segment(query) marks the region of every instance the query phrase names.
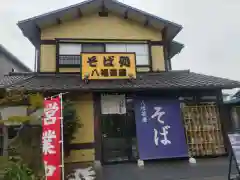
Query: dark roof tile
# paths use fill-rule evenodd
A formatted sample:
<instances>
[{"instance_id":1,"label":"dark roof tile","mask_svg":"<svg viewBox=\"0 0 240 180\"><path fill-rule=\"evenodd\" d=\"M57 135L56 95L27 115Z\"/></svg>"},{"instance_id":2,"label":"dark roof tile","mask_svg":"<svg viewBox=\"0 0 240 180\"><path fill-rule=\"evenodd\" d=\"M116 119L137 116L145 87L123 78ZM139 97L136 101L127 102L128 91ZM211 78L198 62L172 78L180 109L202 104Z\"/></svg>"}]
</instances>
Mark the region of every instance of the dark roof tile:
<instances>
[{"instance_id":1,"label":"dark roof tile","mask_svg":"<svg viewBox=\"0 0 240 180\"><path fill-rule=\"evenodd\" d=\"M25 76L29 78L24 79L24 78L19 81L13 82L8 88L12 89L16 89L23 88L27 90L40 91L44 91L57 90L61 91L72 90L78 90L82 91L95 90L132 90L157 89L177 89L181 88L183 89L206 88L215 88L224 89L240 87L240 82L218 77L204 75L191 72L187 71L170 71L172 72L148 73L138 73L137 77L138 78L132 81L126 80L90 80L89 83L85 83L81 78L81 74L65 74L61 73L57 74L36 74ZM9 80L8 82L15 78L17 79L22 77L14 77L15 75L8 76Z\"/></svg>"},{"instance_id":2,"label":"dark roof tile","mask_svg":"<svg viewBox=\"0 0 240 180\"><path fill-rule=\"evenodd\" d=\"M33 76L33 74L29 73L10 73L9 75L5 75L1 80L0 78L0 88L7 88L12 85L23 81Z\"/></svg>"}]
</instances>

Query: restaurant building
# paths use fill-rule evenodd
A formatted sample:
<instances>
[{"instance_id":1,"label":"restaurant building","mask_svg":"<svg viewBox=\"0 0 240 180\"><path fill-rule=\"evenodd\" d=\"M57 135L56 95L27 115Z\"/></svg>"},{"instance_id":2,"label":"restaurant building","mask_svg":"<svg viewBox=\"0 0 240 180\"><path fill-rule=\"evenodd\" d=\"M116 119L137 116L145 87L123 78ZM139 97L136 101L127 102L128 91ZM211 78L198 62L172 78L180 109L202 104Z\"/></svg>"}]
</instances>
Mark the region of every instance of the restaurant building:
<instances>
[{"instance_id":1,"label":"restaurant building","mask_svg":"<svg viewBox=\"0 0 240 180\"><path fill-rule=\"evenodd\" d=\"M23 33L35 47L36 51L37 73L13 73L5 77L2 81L2 87L10 89L18 89L23 88L29 91L49 93L69 92L66 96L73 96L80 120L83 125L76 134L76 138L71 145L71 153L65 162L88 162L99 161L103 163L127 161L135 160L139 158L143 160L173 158L195 156L217 156L226 154L226 148L225 133L228 129L228 120L225 116L221 89L240 87L240 82L191 72L189 70L175 71L171 69L171 59L182 50L183 45L172 40L181 31L182 26L147 13L114 0L90 0L81 3L18 22L18 26Z\"/></svg>"}]
</instances>

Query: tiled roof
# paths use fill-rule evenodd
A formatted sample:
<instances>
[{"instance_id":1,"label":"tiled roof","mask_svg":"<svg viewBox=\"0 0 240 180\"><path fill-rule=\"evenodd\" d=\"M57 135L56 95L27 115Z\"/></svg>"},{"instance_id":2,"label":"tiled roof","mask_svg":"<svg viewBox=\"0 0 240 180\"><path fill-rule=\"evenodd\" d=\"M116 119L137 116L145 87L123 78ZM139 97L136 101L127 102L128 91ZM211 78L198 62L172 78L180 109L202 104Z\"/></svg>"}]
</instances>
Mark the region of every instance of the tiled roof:
<instances>
[{"instance_id":1,"label":"tiled roof","mask_svg":"<svg viewBox=\"0 0 240 180\"><path fill-rule=\"evenodd\" d=\"M5 75L4 78L0 79L0 88L6 88L18 82L22 82L22 81L27 79L33 76L33 74L31 73L10 73L9 75Z\"/></svg>"},{"instance_id":2,"label":"tiled roof","mask_svg":"<svg viewBox=\"0 0 240 180\"><path fill-rule=\"evenodd\" d=\"M14 74L5 77L4 81L7 85L9 89L18 89L23 88L27 90L40 91L47 91L56 90L60 91L73 90L87 91L114 90L132 90L163 89L186 89L207 88L224 89L240 87L240 82L227 79L204 75L191 72L187 71L172 71L170 72L148 73L140 73L137 75L137 79L131 81L127 80L90 80L87 84L82 80L80 74L66 74L62 73L54 74L45 74L43 73L39 74L25 75L26 79L22 79L14 83L12 79L14 79ZM16 79L20 78L18 73ZM12 81L13 84L9 86Z\"/></svg>"}]
</instances>

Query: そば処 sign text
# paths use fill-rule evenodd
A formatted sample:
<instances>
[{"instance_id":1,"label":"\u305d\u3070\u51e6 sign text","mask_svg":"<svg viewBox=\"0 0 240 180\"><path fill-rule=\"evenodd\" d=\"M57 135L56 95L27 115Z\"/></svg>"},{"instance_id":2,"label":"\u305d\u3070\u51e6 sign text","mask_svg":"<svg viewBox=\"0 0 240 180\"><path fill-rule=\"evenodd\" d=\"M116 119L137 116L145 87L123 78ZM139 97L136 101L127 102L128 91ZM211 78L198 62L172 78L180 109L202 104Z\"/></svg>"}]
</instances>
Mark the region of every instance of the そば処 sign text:
<instances>
[{"instance_id":1,"label":"\u305d\u3070\u51e6 sign text","mask_svg":"<svg viewBox=\"0 0 240 180\"><path fill-rule=\"evenodd\" d=\"M88 75L88 79L121 79L136 78L135 53L120 53L116 54L104 53L95 54L97 53L82 53L82 78L84 78Z\"/></svg>"}]
</instances>

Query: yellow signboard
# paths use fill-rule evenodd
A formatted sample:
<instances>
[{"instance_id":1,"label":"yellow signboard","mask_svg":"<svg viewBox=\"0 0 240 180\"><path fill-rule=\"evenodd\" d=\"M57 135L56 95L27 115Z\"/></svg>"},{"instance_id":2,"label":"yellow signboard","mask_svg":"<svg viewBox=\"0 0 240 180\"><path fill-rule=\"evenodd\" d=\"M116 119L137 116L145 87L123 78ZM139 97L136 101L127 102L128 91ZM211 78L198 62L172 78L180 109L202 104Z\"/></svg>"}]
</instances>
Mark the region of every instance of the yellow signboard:
<instances>
[{"instance_id":1,"label":"yellow signboard","mask_svg":"<svg viewBox=\"0 0 240 180\"><path fill-rule=\"evenodd\" d=\"M136 78L136 58L135 53L83 53L81 54L82 64L82 78L88 78L89 80L93 79L97 80L102 79L123 79Z\"/></svg>"}]
</instances>

